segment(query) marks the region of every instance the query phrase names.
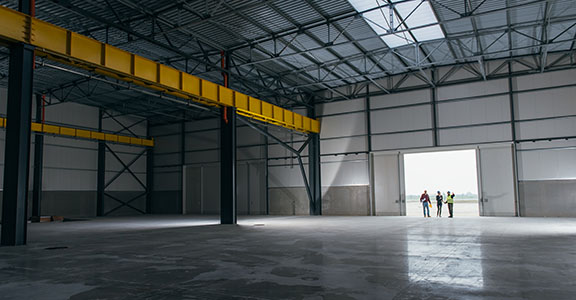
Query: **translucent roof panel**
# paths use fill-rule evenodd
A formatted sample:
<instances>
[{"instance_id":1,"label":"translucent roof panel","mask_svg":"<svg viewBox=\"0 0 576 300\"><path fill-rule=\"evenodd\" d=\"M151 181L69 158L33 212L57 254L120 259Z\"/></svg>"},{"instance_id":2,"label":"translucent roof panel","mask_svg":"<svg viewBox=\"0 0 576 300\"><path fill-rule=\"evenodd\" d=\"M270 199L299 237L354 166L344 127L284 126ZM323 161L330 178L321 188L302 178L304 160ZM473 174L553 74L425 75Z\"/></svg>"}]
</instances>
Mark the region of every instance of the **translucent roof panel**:
<instances>
[{"instance_id":1,"label":"translucent roof panel","mask_svg":"<svg viewBox=\"0 0 576 300\"><path fill-rule=\"evenodd\" d=\"M353 7L359 12L367 11L362 14L365 20L390 48L398 47L414 43L417 41L425 41L438 39L446 37L439 25L437 25L438 21L429 2L425 0L417 0L401 2L397 0L392 1L393 7L387 1L379 0L348 0ZM418 28L418 29L413 30L410 28Z\"/></svg>"},{"instance_id":2,"label":"translucent roof panel","mask_svg":"<svg viewBox=\"0 0 576 300\"><path fill-rule=\"evenodd\" d=\"M379 0L348 0L351 5L359 12L365 11L380 6L387 5L387 1Z\"/></svg>"},{"instance_id":3,"label":"translucent roof panel","mask_svg":"<svg viewBox=\"0 0 576 300\"><path fill-rule=\"evenodd\" d=\"M396 4L394 6L399 15L404 19L404 22L411 28L434 24L439 23L428 1L416 0L414 1L403 2Z\"/></svg>"},{"instance_id":4,"label":"translucent roof panel","mask_svg":"<svg viewBox=\"0 0 576 300\"><path fill-rule=\"evenodd\" d=\"M431 26L425 27L417 29L411 30L412 33L416 39L416 40L421 41L433 40L443 38L445 37L443 32L439 25L433 25Z\"/></svg>"},{"instance_id":5,"label":"translucent roof panel","mask_svg":"<svg viewBox=\"0 0 576 300\"><path fill-rule=\"evenodd\" d=\"M390 47L392 48L409 44L414 43L414 41L411 36L406 29L403 23L398 27L399 33L390 34L391 24L385 16L382 11L378 10L373 10L362 15L375 32L379 35L381 35L382 40ZM400 22L397 18L393 24L399 24Z\"/></svg>"}]
</instances>

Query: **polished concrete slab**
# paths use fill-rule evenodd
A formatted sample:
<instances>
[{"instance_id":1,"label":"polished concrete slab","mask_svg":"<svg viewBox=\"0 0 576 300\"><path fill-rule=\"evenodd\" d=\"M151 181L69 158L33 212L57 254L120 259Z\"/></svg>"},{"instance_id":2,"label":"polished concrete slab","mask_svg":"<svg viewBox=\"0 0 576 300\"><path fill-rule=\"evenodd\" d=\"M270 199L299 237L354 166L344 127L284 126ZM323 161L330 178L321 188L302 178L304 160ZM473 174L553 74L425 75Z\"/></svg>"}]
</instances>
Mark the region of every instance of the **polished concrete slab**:
<instances>
[{"instance_id":1,"label":"polished concrete slab","mask_svg":"<svg viewBox=\"0 0 576 300\"><path fill-rule=\"evenodd\" d=\"M216 217L184 216L144 216L121 218L108 218L74 222L30 224L28 247L0 247L0 299L364 299L576 299L576 219L560 218L481 218L357 217L242 217L238 225L217 225Z\"/></svg>"}]
</instances>

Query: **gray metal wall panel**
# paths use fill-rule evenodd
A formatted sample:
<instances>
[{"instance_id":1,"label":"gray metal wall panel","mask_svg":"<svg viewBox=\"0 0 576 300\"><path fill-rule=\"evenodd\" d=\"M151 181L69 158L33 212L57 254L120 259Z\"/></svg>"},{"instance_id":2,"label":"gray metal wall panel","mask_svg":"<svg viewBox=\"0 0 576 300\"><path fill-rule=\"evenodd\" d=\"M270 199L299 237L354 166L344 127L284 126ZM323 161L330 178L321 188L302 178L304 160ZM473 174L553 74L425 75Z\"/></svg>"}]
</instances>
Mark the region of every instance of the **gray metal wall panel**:
<instances>
[{"instance_id":1,"label":"gray metal wall panel","mask_svg":"<svg viewBox=\"0 0 576 300\"><path fill-rule=\"evenodd\" d=\"M219 151L198 151L200 152L196 152L186 153L185 156L186 163L189 164L208 163L219 162Z\"/></svg>"},{"instance_id":2,"label":"gray metal wall panel","mask_svg":"<svg viewBox=\"0 0 576 300\"><path fill-rule=\"evenodd\" d=\"M217 118L212 118L214 119L199 120L191 122L186 122L185 127L186 131L198 131L202 130L219 128L219 119ZM177 125L175 133L179 131L179 125Z\"/></svg>"},{"instance_id":3,"label":"gray metal wall panel","mask_svg":"<svg viewBox=\"0 0 576 300\"><path fill-rule=\"evenodd\" d=\"M466 125L495 122L510 121L510 105L509 98L506 94L505 96L500 96L477 99L472 100L455 102L439 103L437 108L439 126L442 127Z\"/></svg>"},{"instance_id":4,"label":"gray metal wall panel","mask_svg":"<svg viewBox=\"0 0 576 300\"><path fill-rule=\"evenodd\" d=\"M198 150L211 149L219 147L219 134L218 130L212 130L208 131L196 132L186 134L185 137L186 150ZM174 147L173 151L179 151L180 148ZM177 137L180 139L180 136Z\"/></svg>"},{"instance_id":5,"label":"gray metal wall panel","mask_svg":"<svg viewBox=\"0 0 576 300\"><path fill-rule=\"evenodd\" d=\"M573 136L576 131L576 117L572 117L570 118L566 118L550 120L531 121L518 123L516 126L517 130L517 137L520 139L527 140L531 139L560 137Z\"/></svg>"},{"instance_id":6,"label":"gray metal wall panel","mask_svg":"<svg viewBox=\"0 0 576 300\"><path fill-rule=\"evenodd\" d=\"M519 169L519 180L525 181L538 180L557 180L576 179L576 148L568 148L564 149L555 149L531 151L521 151L518 153Z\"/></svg>"},{"instance_id":7,"label":"gray metal wall panel","mask_svg":"<svg viewBox=\"0 0 576 300\"><path fill-rule=\"evenodd\" d=\"M269 166L269 187L273 188L276 187L304 187L304 182L302 178L301 172L297 164L292 167L290 166ZM306 164L305 168L308 169Z\"/></svg>"},{"instance_id":8,"label":"gray metal wall panel","mask_svg":"<svg viewBox=\"0 0 576 300\"><path fill-rule=\"evenodd\" d=\"M342 138L335 139L325 140L320 140L320 147L322 154L333 154L353 152L358 152L367 151L367 137L363 136L358 137Z\"/></svg>"},{"instance_id":9,"label":"gray metal wall panel","mask_svg":"<svg viewBox=\"0 0 576 300\"><path fill-rule=\"evenodd\" d=\"M414 148L418 148L431 147L433 144L432 130L428 131L416 132L402 133L392 134L378 135L372 136L372 144L373 150L384 150L395 149Z\"/></svg>"},{"instance_id":10,"label":"gray metal wall panel","mask_svg":"<svg viewBox=\"0 0 576 300\"><path fill-rule=\"evenodd\" d=\"M180 136L178 135L168 135L170 136L165 136L155 137L155 145L154 150L155 154L169 153L178 152L180 149Z\"/></svg>"},{"instance_id":11,"label":"gray metal wall panel","mask_svg":"<svg viewBox=\"0 0 576 300\"><path fill-rule=\"evenodd\" d=\"M62 190L67 191L96 191L97 172L92 170L74 170L60 169L44 168L43 173L43 190L46 191Z\"/></svg>"},{"instance_id":12,"label":"gray metal wall panel","mask_svg":"<svg viewBox=\"0 0 576 300\"><path fill-rule=\"evenodd\" d=\"M316 114L320 116L332 114L344 113L352 111L359 111L365 109L365 101L364 97L359 99L355 99L343 101L339 101L331 103L327 103L318 105L316 105Z\"/></svg>"},{"instance_id":13,"label":"gray metal wall panel","mask_svg":"<svg viewBox=\"0 0 576 300\"><path fill-rule=\"evenodd\" d=\"M383 108L420 103L431 102L431 93L430 89L419 90L386 95L374 96L370 97L370 105L371 109Z\"/></svg>"},{"instance_id":14,"label":"gray metal wall panel","mask_svg":"<svg viewBox=\"0 0 576 300\"><path fill-rule=\"evenodd\" d=\"M576 70L572 69L573 70L568 70L553 72L530 75L517 77L513 79L515 84L514 85L516 90L525 90L541 88L545 88L553 86L567 85L576 83L574 79L576 78Z\"/></svg>"},{"instance_id":15,"label":"gray metal wall panel","mask_svg":"<svg viewBox=\"0 0 576 300\"><path fill-rule=\"evenodd\" d=\"M519 193L521 201L521 215L528 217L576 217L576 201L573 200L576 193L576 180L544 180L542 181L520 181L519 186Z\"/></svg>"},{"instance_id":16,"label":"gray metal wall panel","mask_svg":"<svg viewBox=\"0 0 576 300\"><path fill-rule=\"evenodd\" d=\"M154 176L154 184L153 191L180 191L180 172L155 172Z\"/></svg>"},{"instance_id":17,"label":"gray metal wall panel","mask_svg":"<svg viewBox=\"0 0 576 300\"><path fill-rule=\"evenodd\" d=\"M321 138L344 137L348 136L366 134L366 114L362 112L360 113L353 113L349 114L326 117L321 118L322 129L320 134Z\"/></svg>"},{"instance_id":18,"label":"gray metal wall panel","mask_svg":"<svg viewBox=\"0 0 576 300\"><path fill-rule=\"evenodd\" d=\"M172 154L158 154L154 156L154 166L171 166L173 165L180 164L180 154L178 153L174 153Z\"/></svg>"},{"instance_id":19,"label":"gray metal wall panel","mask_svg":"<svg viewBox=\"0 0 576 300\"><path fill-rule=\"evenodd\" d=\"M371 111L371 125L372 133L388 133L398 131L402 131L432 128L432 120L431 105L422 105L424 106L419 106L386 110Z\"/></svg>"},{"instance_id":20,"label":"gray metal wall panel","mask_svg":"<svg viewBox=\"0 0 576 300\"><path fill-rule=\"evenodd\" d=\"M438 99L439 101L443 100L476 96L479 96L500 93L506 93L508 90L508 83L506 79L500 79L498 80L494 80L477 82L465 84L457 85L452 85L438 88Z\"/></svg>"},{"instance_id":21,"label":"gray metal wall panel","mask_svg":"<svg viewBox=\"0 0 576 300\"><path fill-rule=\"evenodd\" d=\"M574 95L576 95L576 87L567 87L565 88L559 88L529 92L520 93L515 96L517 108L517 116L519 120L526 119L549 117L568 115L576 115L576 101L574 101Z\"/></svg>"},{"instance_id":22,"label":"gray metal wall panel","mask_svg":"<svg viewBox=\"0 0 576 300\"><path fill-rule=\"evenodd\" d=\"M511 140L511 130L509 124L499 124L497 125L492 125L457 128L439 130L439 139L441 145L449 145L470 144L479 143L498 142Z\"/></svg>"},{"instance_id":23,"label":"gray metal wall panel","mask_svg":"<svg viewBox=\"0 0 576 300\"><path fill-rule=\"evenodd\" d=\"M322 186L326 187L337 186L350 186L369 185L368 168L368 160L363 161L334 162L322 163L321 166Z\"/></svg>"}]
</instances>

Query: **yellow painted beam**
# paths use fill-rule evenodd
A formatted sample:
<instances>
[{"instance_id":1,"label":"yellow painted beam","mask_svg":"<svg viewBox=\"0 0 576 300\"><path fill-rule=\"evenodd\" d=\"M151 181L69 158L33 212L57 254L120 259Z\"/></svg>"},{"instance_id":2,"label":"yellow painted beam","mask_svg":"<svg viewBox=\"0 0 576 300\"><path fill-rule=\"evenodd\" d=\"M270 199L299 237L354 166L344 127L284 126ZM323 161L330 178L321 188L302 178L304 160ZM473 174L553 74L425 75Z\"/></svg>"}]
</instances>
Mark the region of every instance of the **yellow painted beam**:
<instances>
[{"instance_id":1,"label":"yellow painted beam","mask_svg":"<svg viewBox=\"0 0 576 300\"><path fill-rule=\"evenodd\" d=\"M169 94L175 96L207 105L236 107L239 114L253 119L303 132L320 133L320 122L298 114L285 109L251 97L170 67L76 33L29 16L8 8L0 6L0 19L2 23L0 27L0 40L11 42L19 42L28 43L36 47L36 55L86 69L98 73Z\"/></svg>"},{"instance_id":2,"label":"yellow painted beam","mask_svg":"<svg viewBox=\"0 0 576 300\"><path fill-rule=\"evenodd\" d=\"M31 125L31 131L65 137L88 139L89 140L101 140L134 146L154 147L154 139L146 139L100 132L61 126L38 123L33 122ZM5 128L8 120L0 117L0 127Z\"/></svg>"}]
</instances>

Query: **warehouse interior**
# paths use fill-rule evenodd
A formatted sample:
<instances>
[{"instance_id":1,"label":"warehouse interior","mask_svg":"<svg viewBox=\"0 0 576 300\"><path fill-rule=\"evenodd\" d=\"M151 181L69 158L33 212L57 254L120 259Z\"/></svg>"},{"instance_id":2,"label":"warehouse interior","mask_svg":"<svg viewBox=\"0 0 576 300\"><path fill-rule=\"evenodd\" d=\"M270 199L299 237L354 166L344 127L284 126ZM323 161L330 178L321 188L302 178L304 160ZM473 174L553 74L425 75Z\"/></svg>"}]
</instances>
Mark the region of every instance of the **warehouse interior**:
<instances>
[{"instance_id":1,"label":"warehouse interior","mask_svg":"<svg viewBox=\"0 0 576 300\"><path fill-rule=\"evenodd\" d=\"M0 0L0 299L487 299L572 299L576 289L576 226L576 4L573 0L154 0ZM435 185L427 186L432 202L431 219L406 215L412 192L407 189L405 158L414 154L462 151L474 152L475 215L464 215L458 192L454 202L454 218L436 217ZM422 166L421 172L431 179L461 177L456 159L444 168Z\"/></svg>"}]
</instances>

